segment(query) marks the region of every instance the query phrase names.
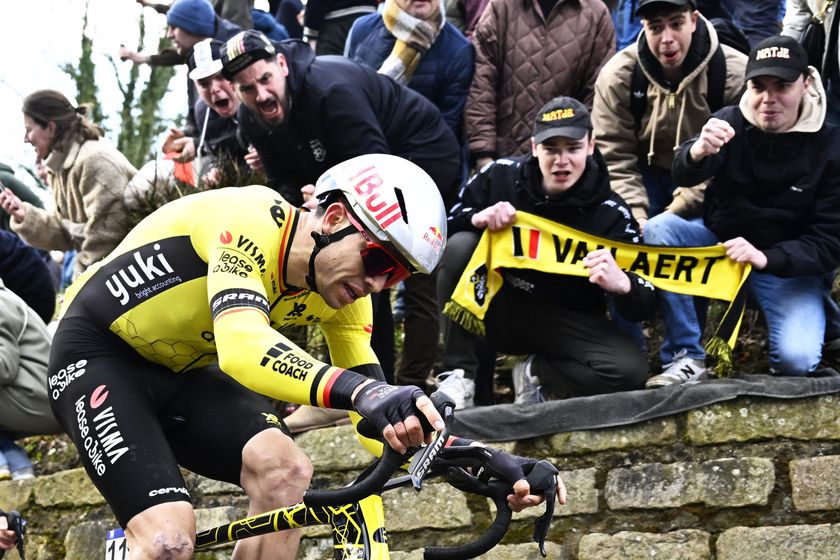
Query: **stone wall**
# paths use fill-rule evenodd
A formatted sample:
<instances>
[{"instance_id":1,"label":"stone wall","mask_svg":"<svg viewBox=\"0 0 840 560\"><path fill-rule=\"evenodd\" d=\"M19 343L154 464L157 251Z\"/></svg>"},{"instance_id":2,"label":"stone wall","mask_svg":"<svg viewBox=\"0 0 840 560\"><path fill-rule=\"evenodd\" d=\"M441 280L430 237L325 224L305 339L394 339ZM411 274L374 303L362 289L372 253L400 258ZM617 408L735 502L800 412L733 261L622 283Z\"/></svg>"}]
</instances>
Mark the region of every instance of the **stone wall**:
<instances>
[{"instance_id":1,"label":"stone wall","mask_svg":"<svg viewBox=\"0 0 840 560\"><path fill-rule=\"evenodd\" d=\"M705 559L730 560L840 560L840 395L787 401L744 398L641 424L621 428L573 432L501 445L519 454L549 458L561 468L569 493L568 504L557 509L550 534L549 557L573 560L647 559L668 560ZM31 481L0 483L0 503L7 509L20 509L31 520L27 559L40 560L59 558L74 560L103 558L105 532L116 524L106 505L80 469L39 477ZM492 511L484 498L468 497L443 484L429 481L419 495L409 488L388 493L384 496L392 556L398 560L420 560L422 546L460 543L486 524ZM306 433L298 439L316 465L316 484L335 484L350 478L370 460L355 440L349 426ZM245 515L245 504L240 489L188 474L188 485L196 501L199 527L204 529ZM530 539L538 510L516 515L505 543L484 558L534 560L541 557ZM327 527L306 529L299 559L331 558ZM196 556L205 559L227 558L229 549Z\"/></svg>"}]
</instances>

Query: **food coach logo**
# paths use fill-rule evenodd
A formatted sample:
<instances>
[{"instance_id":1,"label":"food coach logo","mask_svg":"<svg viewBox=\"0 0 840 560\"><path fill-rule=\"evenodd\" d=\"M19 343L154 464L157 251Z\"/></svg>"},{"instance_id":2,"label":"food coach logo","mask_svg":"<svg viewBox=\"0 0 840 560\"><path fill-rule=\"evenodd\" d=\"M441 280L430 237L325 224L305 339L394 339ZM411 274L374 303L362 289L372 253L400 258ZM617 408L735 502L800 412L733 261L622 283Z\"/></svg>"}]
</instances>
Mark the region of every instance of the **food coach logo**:
<instances>
[{"instance_id":1,"label":"food coach logo","mask_svg":"<svg viewBox=\"0 0 840 560\"><path fill-rule=\"evenodd\" d=\"M273 371L300 380L305 380L307 376L308 371L313 368L314 363L293 353L290 347L282 343L277 343L267 350L260 362L260 367L269 367Z\"/></svg>"},{"instance_id":2,"label":"food coach logo","mask_svg":"<svg viewBox=\"0 0 840 560\"><path fill-rule=\"evenodd\" d=\"M132 255L136 264L130 264L113 273L110 278L106 280L105 285L113 296L119 300L122 305L128 303L130 296L126 287L135 288L143 285L149 282L163 277L174 272L161 250L160 244L156 243L151 248L156 252L148 257L143 256L140 250L135 251Z\"/></svg>"}]
</instances>

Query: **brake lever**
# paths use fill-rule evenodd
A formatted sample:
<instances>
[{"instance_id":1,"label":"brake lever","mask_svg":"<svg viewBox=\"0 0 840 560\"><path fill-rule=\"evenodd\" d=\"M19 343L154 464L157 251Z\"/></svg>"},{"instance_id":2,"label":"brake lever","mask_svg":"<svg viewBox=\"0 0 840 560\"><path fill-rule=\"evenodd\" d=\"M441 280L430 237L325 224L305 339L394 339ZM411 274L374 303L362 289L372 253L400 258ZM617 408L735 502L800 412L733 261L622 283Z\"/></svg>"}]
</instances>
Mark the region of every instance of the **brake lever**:
<instances>
[{"instance_id":1,"label":"brake lever","mask_svg":"<svg viewBox=\"0 0 840 560\"><path fill-rule=\"evenodd\" d=\"M536 519L533 540L539 545L541 556L546 557L545 542L555 508L557 489L557 478L559 471L555 466L546 460L539 460L526 478L532 494L541 493L545 498L546 509L543 515Z\"/></svg>"},{"instance_id":2,"label":"brake lever","mask_svg":"<svg viewBox=\"0 0 840 560\"><path fill-rule=\"evenodd\" d=\"M454 402L449 396L440 392L435 392L430 397L432 401L444 420L444 428L437 433L430 444L420 449L414 456L409 466L408 472L411 478L412 485L416 491L420 491L422 487L422 481L428 474L430 469L448 441L455 407Z\"/></svg>"}]
</instances>

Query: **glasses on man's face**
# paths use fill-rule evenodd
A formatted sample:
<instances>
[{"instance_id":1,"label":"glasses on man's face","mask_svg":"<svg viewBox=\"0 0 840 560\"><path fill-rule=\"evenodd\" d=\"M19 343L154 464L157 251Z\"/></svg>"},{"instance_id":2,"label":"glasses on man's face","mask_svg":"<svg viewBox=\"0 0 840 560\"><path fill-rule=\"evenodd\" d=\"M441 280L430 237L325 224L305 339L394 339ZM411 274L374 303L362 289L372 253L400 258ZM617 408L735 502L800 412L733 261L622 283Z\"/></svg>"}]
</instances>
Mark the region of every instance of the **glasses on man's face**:
<instances>
[{"instance_id":1,"label":"glasses on man's face","mask_svg":"<svg viewBox=\"0 0 840 560\"><path fill-rule=\"evenodd\" d=\"M363 227L348 210L346 215L351 223L364 238L366 242L366 248L359 250L366 275L373 278L384 276L388 278L383 288L390 288L411 275L410 271L390 252L383 246L373 241Z\"/></svg>"}]
</instances>

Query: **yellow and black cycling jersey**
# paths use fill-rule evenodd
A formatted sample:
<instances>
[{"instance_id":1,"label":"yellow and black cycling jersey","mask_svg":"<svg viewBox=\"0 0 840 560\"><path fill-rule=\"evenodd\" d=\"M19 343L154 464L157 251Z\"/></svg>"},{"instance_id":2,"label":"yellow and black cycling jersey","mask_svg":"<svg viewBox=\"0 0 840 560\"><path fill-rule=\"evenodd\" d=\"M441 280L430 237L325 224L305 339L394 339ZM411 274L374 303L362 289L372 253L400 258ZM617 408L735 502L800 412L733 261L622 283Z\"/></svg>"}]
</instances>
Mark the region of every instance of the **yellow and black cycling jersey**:
<instances>
[{"instance_id":1,"label":"yellow and black cycling jersey","mask_svg":"<svg viewBox=\"0 0 840 560\"><path fill-rule=\"evenodd\" d=\"M61 317L81 316L118 335L144 358L180 372L215 363L243 385L272 398L321 406L335 406L329 395L342 385L342 369L378 363L370 345L372 315L369 297L337 310L329 307L317 293L284 285L287 261L301 212L265 186L221 189L188 196L165 205L142 221L107 258L88 269L67 291ZM329 348L332 366L314 359L278 332L289 325L319 324Z\"/></svg>"}]
</instances>

